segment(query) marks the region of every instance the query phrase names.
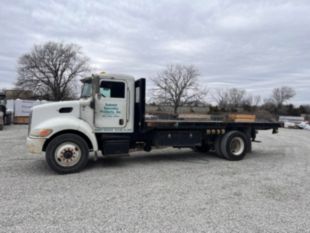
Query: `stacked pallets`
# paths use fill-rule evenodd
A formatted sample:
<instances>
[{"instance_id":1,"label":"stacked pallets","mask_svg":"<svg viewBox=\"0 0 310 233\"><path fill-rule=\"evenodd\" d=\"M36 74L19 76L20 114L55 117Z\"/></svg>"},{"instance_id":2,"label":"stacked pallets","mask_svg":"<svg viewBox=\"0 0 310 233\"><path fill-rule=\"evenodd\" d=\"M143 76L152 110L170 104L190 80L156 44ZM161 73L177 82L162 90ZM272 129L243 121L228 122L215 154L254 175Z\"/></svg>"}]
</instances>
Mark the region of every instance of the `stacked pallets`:
<instances>
[{"instance_id":1,"label":"stacked pallets","mask_svg":"<svg viewBox=\"0 0 310 233\"><path fill-rule=\"evenodd\" d=\"M29 122L29 116L14 116L14 122L13 120L14 124L28 124Z\"/></svg>"}]
</instances>

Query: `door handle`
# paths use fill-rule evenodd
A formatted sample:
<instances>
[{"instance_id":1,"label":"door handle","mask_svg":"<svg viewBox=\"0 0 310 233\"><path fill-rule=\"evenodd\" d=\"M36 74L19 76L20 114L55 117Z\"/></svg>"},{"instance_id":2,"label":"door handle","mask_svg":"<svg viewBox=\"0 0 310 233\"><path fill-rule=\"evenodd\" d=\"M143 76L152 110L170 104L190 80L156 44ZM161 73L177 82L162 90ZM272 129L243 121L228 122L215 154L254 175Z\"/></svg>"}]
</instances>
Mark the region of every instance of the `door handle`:
<instances>
[{"instance_id":1,"label":"door handle","mask_svg":"<svg viewBox=\"0 0 310 233\"><path fill-rule=\"evenodd\" d=\"M119 119L119 125L123 125L124 124L124 120L123 119Z\"/></svg>"}]
</instances>

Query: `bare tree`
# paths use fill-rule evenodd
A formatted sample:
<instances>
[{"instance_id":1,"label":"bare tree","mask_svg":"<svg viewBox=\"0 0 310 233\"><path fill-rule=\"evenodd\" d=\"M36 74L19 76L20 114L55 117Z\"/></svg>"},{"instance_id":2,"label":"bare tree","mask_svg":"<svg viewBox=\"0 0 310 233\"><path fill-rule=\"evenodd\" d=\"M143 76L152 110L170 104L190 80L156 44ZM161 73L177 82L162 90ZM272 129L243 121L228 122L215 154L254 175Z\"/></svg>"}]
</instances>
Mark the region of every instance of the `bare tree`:
<instances>
[{"instance_id":1,"label":"bare tree","mask_svg":"<svg viewBox=\"0 0 310 233\"><path fill-rule=\"evenodd\" d=\"M283 104L290 99L296 95L296 93L294 89L290 87L286 86L282 86L284 87L278 88L273 89L271 100L278 108L282 107Z\"/></svg>"},{"instance_id":2,"label":"bare tree","mask_svg":"<svg viewBox=\"0 0 310 233\"><path fill-rule=\"evenodd\" d=\"M232 108L236 108L240 107L244 103L246 95L246 91L242 89L234 88L232 88L228 90L229 102L232 107Z\"/></svg>"},{"instance_id":3,"label":"bare tree","mask_svg":"<svg viewBox=\"0 0 310 233\"><path fill-rule=\"evenodd\" d=\"M304 114L310 114L310 105L300 105L300 107L299 108L301 113Z\"/></svg>"},{"instance_id":4,"label":"bare tree","mask_svg":"<svg viewBox=\"0 0 310 233\"><path fill-rule=\"evenodd\" d=\"M287 102L289 99L293 98L296 94L295 90L293 88L285 86L282 87L273 89L271 97L267 99L265 99L264 108L272 113L276 115L279 115L283 107L283 104Z\"/></svg>"},{"instance_id":5,"label":"bare tree","mask_svg":"<svg viewBox=\"0 0 310 233\"><path fill-rule=\"evenodd\" d=\"M242 89L235 88L231 88L229 89L217 89L215 94L214 97L220 109L227 110L225 111L230 111L234 110L239 107L241 107L245 100L246 91Z\"/></svg>"},{"instance_id":6,"label":"bare tree","mask_svg":"<svg viewBox=\"0 0 310 233\"><path fill-rule=\"evenodd\" d=\"M255 111L260 103L261 101L261 96L257 95L252 96L254 95L248 94L250 95L248 95L243 99L242 104L243 109L251 111Z\"/></svg>"},{"instance_id":7,"label":"bare tree","mask_svg":"<svg viewBox=\"0 0 310 233\"><path fill-rule=\"evenodd\" d=\"M158 103L163 103L168 105L173 106L174 112L176 114L180 106L188 104L199 103L197 102L203 103L204 99L207 94L207 90L199 87L198 82L198 78L199 74L197 69L192 65L187 66L185 65L168 65L165 70L159 73L156 77L152 79L156 87L153 92L153 99Z\"/></svg>"},{"instance_id":8,"label":"bare tree","mask_svg":"<svg viewBox=\"0 0 310 233\"><path fill-rule=\"evenodd\" d=\"M238 107L239 108L243 108L243 109L251 111L257 107L260 102L261 98L259 95L255 96L247 94L245 90L237 88L231 88L229 89L217 89L213 95L214 98L219 108L225 111L236 111Z\"/></svg>"},{"instance_id":9,"label":"bare tree","mask_svg":"<svg viewBox=\"0 0 310 233\"><path fill-rule=\"evenodd\" d=\"M19 58L18 65L18 79L16 85L19 88L27 90L32 90L34 94L39 97L46 98L57 101L59 100L72 99L76 95L75 86L77 78L83 76L89 69L87 64L88 60L82 53L80 47L74 44L68 44L49 42L42 45L35 45L31 52L23 55Z\"/></svg>"},{"instance_id":10,"label":"bare tree","mask_svg":"<svg viewBox=\"0 0 310 233\"><path fill-rule=\"evenodd\" d=\"M219 108L220 109L221 109L225 110L229 108L230 100L228 99L230 99L228 91L224 89L216 89L215 92L215 94L213 94L213 98L214 98Z\"/></svg>"}]
</instances>

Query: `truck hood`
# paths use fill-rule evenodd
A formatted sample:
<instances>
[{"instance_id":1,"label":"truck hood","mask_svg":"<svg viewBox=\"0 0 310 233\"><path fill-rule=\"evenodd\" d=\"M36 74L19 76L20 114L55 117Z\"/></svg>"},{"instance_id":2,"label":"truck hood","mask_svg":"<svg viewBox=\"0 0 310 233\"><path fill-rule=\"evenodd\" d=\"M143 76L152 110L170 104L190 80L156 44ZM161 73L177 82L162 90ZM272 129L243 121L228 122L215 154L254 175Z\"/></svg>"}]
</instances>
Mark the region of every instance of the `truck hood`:
<instances>
[{"instance_id":1,"label":"truck hood","mask_svg":"<svg viewBox=\"0 0 310 233\"><path fill-rule=\"evenodd\" d=\"M32 129L34 128L41 123L46 120L54 117L72 117L79 118L80 114L80 101L60 101L62 102L58 102L48 103L32 107L32 112L31 127Z\"/></svg>"}]
</instances>

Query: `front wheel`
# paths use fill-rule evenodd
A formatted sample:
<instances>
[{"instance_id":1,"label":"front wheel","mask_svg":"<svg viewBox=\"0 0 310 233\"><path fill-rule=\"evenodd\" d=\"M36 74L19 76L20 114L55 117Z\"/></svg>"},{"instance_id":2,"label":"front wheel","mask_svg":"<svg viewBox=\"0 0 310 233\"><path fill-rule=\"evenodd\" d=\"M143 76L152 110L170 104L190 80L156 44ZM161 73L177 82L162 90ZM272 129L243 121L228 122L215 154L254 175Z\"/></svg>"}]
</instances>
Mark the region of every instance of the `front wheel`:
<instances>
[{"instance_id":1,"label":"front wheel","mask_svg":"<svg viewBox=\"0 0 310 233\"><path fill-rule=\"evenodd\" d=\"M64 174L78 172L84 168L87 165L89 153L88 145L83 138L77 135L73 134L65 134L55 137L48 145L46 151L46 159L47 163L51 169L60 174Z\"/></svg>"}]
</instances>

